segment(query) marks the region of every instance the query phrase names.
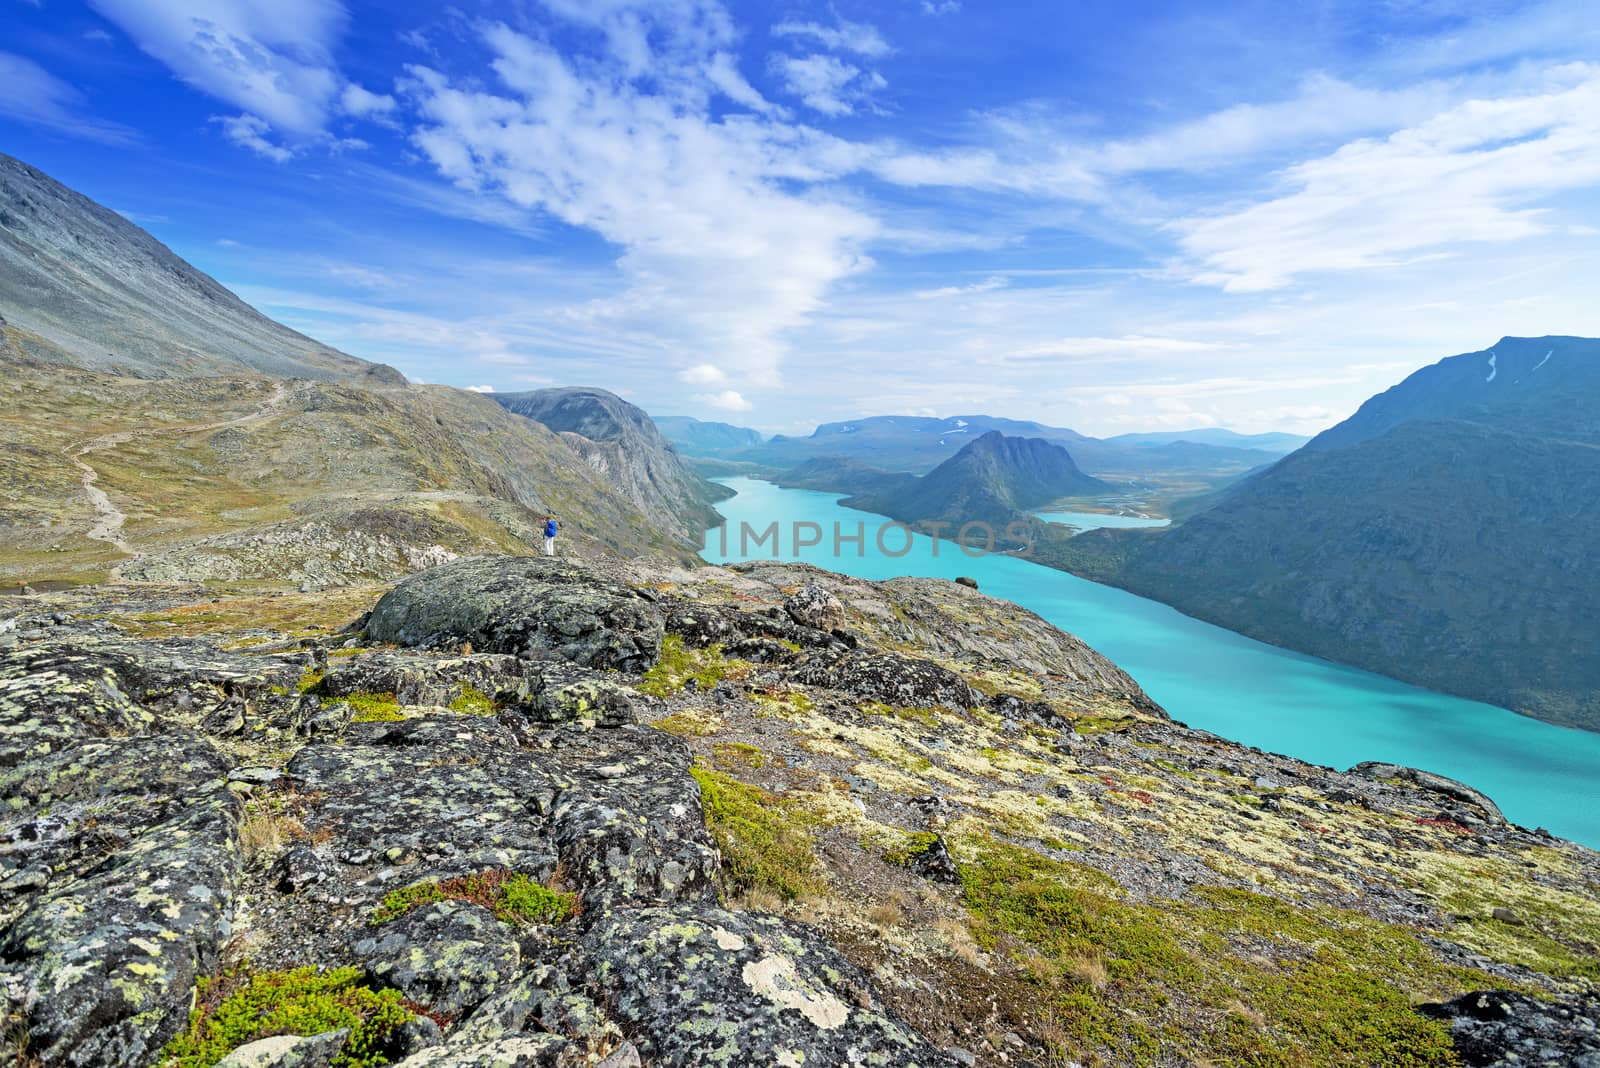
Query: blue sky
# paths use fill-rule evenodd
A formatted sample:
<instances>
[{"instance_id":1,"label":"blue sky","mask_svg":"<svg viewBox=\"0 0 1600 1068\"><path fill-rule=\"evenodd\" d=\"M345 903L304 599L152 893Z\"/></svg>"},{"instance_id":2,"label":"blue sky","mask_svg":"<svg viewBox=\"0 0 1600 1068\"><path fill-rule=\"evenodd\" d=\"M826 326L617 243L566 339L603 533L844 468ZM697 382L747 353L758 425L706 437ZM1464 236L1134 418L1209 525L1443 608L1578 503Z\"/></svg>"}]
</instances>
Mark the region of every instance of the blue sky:
<instances>
[{"instance_id":1,"label":"blue sky","mask_svg":"<svg viewBox=\"0 0 1600 1068\"><path fill-rule=\"evenodd\" d=\"M394 364L414 379L505 391L559 384L601 384L660 414L691 413L789 433L862 414L983 412L1033 418L1094 433L1203 426L1315 431L1421 364L1513 334L1600 334L1600 25L1591 0L1365 0L1019 3L936 0L745 4L705 0L515 0L432 8L306 0L0 0L0 147L121 211L273 316L354 354Z\"/></svg>"}]
</instances>

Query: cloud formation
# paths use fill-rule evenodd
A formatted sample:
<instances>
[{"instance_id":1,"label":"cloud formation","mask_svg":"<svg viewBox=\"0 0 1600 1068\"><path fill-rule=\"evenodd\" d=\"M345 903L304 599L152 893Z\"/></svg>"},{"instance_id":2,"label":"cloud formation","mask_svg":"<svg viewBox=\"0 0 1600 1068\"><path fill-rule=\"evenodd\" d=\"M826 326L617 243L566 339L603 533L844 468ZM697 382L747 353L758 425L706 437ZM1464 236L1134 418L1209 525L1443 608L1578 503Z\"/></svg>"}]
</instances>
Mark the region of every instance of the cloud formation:
<instances>
[{"instance_id":1,"label":"cloud formation","mask_svg":"<svg viewBox=\"0 0 1600 1068\"><path fill-rule=\"evenodd\" d=\"M862 247L878 230L874 219L813 184L839 174L830 139L778 120L746 115L715 116L711 103L721 90L707 74L723 41L716 20L703 20L694 34L661 23L654 8L613 0L603 12L583 16L606 25L608 48L579 62L506 25L489 26L482 35L498 84L491 90L431 69L413 66L407 92L422 121L412 140L445 177L462 189L493 196L597 233L623 250L618 263L628 280L627 292L588 307L585 315L652 336L664 350L692 354L760 385L776 384L787 331L803 324L835 282L868 265ZM633 77L646 51L655 59L649 78Z\"/></svg>"},{"instance_id":2,"label":"cloud formation","mask_svg":"<svg viewBox=\"0 0 1600 1068\"><path fill-rule=\"evenodd\" d=\"M81 91L51 74L31 59L0 50L0 85L5 87L0 94L0 117L10 118L37 127L83 139L113 145L130 143L138 139L137 133L127 126L98 119L87 113L87 101Z\"/></svg>"},{"instance_id":3,"label":"cloud formation","mask_svg":"<svg viewBox=\"0 0 1600 1068\"><path fill-rule=\"evenodd\" d=\"M1281 288L1307 273L1381 268L1448 253L1463 244L1509 242L1545 233L1551 225L1539 201L1555 193L1600 182L1600 67L1577 65L1555 73L1556 86L1513 98L1468 100L1384 138L1356 140L1328 155L1291 166L1282 175L1285 192L1242 209L1175 222L1182 249L1198 263L1193 280L1240 292Z\"/></svg>"}]
</instances>

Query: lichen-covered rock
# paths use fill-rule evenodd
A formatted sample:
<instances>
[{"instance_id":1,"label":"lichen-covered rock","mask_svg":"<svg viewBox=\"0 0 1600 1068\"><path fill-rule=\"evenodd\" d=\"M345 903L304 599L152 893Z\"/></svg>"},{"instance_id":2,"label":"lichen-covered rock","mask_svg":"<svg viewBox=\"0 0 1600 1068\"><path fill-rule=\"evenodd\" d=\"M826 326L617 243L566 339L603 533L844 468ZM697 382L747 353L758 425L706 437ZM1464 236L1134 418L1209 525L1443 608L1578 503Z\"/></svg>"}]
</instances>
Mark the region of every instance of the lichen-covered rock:
<instances>
[{"instance_id":1,"label":"lichen-covered rock","mask_svg":"<svg viewBox=\"0 0 1600 1068\"><path fill-rule=\"evenodd\" d=\"M217 1063L216 1068L328 1068L342 1049L350 1034L350 1029L344 1028L312 1036L282 1035L269 1037L238 1047Z\"/></svg>"},{"instance_id":2,"label":"lichen-covered rock","mask_svg":"<svg viewBox=\"0 0 1600 1068\"><path fill-rule=\"evenodd\" d=\"M559 1036L548 1034L521 1034L475 1044L449 1044L429 1049L402 1060L395 1068L579 1068L593 1063L581 1045Z\"/></svg>"},{"instance_id":3,"label":"lichen-covered rock","mask_svg":"<svg viewBox=\"0 0 1600 1068\"><path fill-rule=\"evenodd\" d=\"M1452 1038L1464 1063L1475 1068L1505 1068L1533 1064L1563 1065L1572 1068L1600 1068L1600 997L1570 996L1554 1003L1519 993L1494 990L1469 993L1446 1003L1420 1006L1422 1014L1449 1022Z\"/></svg>"},{"instance_id":4,"label":"lichen-covered rock","mask_svg":"<svg viewBox=\"0 0 1600 1068\"><path fill-rule=\"evenodd\" d=\"M318 803L302 817L308 832L337 841L347 856L369 856L382 863L419 865L408 877L459 874L474 867L504 867L547 877L557 860L544 826L544 815L554 803L559 782L520 750L513 732L493 719L443 714L399 722L356 724L340 742L315 742L302 748L285 768L287 779L300 791L318 796Z\"/></svg>"},{"instance_id":5,"label":"lichen-covered rock","mask_svg":"<svg viewBox=\"0 0 1600 1068\"><path fill-rule=\"evenodd\" d=\"M37 897L0 938L0 987L7 999L7 1016L28 1030L31 1050L46 1064L79 1068L143 1068L185 1022L195 981L215 967L219 948L230 932L231 903L239 875L235 801L219 784L196 798L179 814L149 830L117 852L91 875Z\"/></svg>"},{"instance_id":6,"label":"lichen-covered rock","mask_svg":"<svg viewBox=\"0 0 1600 1068\"><path fill-rule=\"evenodd\" d=\"M602 1009L581 989L575 989L566 973L550 965L540 965L481 1005L451 1033L451 1042L455 1044L483 1043L522 1033L548 1033L564 1035L591 1046L616 1047L623 1041L621 1032Z\"/></svg>"},{"instance_id":7,"label":"lichen-covered rock","mask_svg":"<svg viewBox=\"0 0 1600 1068\"><path fill-rule=\"evenodd\" d=\"M878 1003L868 979L811 928L774 917L731 912L707 903L612 911L595 922L583 937L582 950L593 963L592 982L649 1063L664 1066L824 1065L943 1066L951 1063L909 1028L890 1017Z\"/></svg>"},{"instance_id":8,"label":"lichen-covered rock","mask_svg":"<svg viewBox=\"0 0 1600 1068\"><path fill-rule=\"evenodd\" d=\"M109 737L143 732L151 726L155 717L129 699L121 690L118 679L109 671L96 669L76 677L55 669L0 678L0 767L13 766L30 757L40 756L88 737Z\"/></svg>"},{"instance_id":9,"label":"lichen-covered rock","mask_svg":"<svg viewBox=\"0 0 1600 1068\"><path fill-rule=\"evenodd\" d=\"M642 671L655 664L665 628L661 610L644 594L587 566L552 558L478 556L460 560L408 577L378 603L366 627L370 638L412 646L445 646L469 643L477 650L534 658L549 652L584 666Z\"/></svg>"},{"instance_id":10,"label":"lichen-covered rock","mask_svg":"<svg viewBox=\"0 0 1600 1068\"><path fill-rule=\"evenodd\" d=\"M931 662L892 654L850 652L836 656L815 658L793 673L795 681L835 689L860 698L896 706L915 707L940 706L960 710L983 704L984 697L956 673Z\"/></svg>"},{"instance_id":11,"label":"lichen-covered rock","mask_svg":"<svg viewBox=\"0 0 1600 1068\"><path fill-rule=\"evenodd\" d=\"M808 582L785 600L783 607L791 619L804 626L826 631L843 625L845 621L844 605L836 596L815 582Z\"/></svg>"},{"instance_id":12,"label":"lichen-covered rock","mask_svg":"<svg viewBox=\"0 0 1600 1068\"><path fill-rule=\"evenodd\" d=\"M1479 818L1486 818L1494 824L1505 825L1507 821L1499 808L1488 796L1472 787L1450 778L1423 770L1387 763L1369 761L1357 764L1350 769L1351 774L1379 780L1399 780L1411 783L1419 788L1474 807L1479 810Z\"/></svg>"},{"instance_id":13,"label":"lichen-covered rock","mask_svg":"<svg viewBox=\"0 0 1600 1068\"><path fill-rule=\"evenodd\" d=\"M546 725L586 720L602 727L614 727L636 722L634 690L611 677L564 665L544 665L535 694L521 710Z\"/></svg>"},{"instance_id":14,"label":"lichen-covered rock","mask_svg":"<svg viewBox=\"0 0 1600 1068\"><path fill-rule=\"evenodd\" d=\"M539 666L505 653L488 653L450 657L428 656L416 652L369 652L346 658L332 658L321 684L321 692L333 697L374 692L392 694L401 705L450 706L470 687L496 704L522 704L531 701L540 686Z\"/></svg>"},{"instance_id":15,"label":"lichen-covered rock","mask_svg":"<svg viewBox=\"0 0 1600 1068\"><path fill-rule=\"evenodd\" d=\"M698 784L687 774L692 757L683 742L661 732L633 727L603 732L563 732L557 736L555 752L565 769L566 781L551 814L552 833L561 855L564 877L583 894L586 908L710 897L719 860L714 843L703 825Z\"/></svg>"},{"instance_id":16,"label":"lichen-covered rock","mask_svg":"<svg viewBox=\"0 0 1600 1068\"><path fill-rule=\"evenodd\" d=\"M397 988L412 1001L451 1016L463 1015L517 976L522 958L514 930L482 907L447 901L424 906L379 927L352 945L352 953L375 985Z\"/></svg>"},{"instance_id":17,"label":"lichen-covered rock","mask_svg":"<svg viewBox=\"0 0 1600 1068\"><path fill-rule=\"evenodd\" d=\"M664 602L667 630L678 635L691 647L703 647L716 643L731 645L742 641L763 639L789 642L802 648L819 649L842 647L842 641L833 634L795 621L777 608L764 612L745 611L731 606L676 600Z\"/></svg>"}]
</instances>

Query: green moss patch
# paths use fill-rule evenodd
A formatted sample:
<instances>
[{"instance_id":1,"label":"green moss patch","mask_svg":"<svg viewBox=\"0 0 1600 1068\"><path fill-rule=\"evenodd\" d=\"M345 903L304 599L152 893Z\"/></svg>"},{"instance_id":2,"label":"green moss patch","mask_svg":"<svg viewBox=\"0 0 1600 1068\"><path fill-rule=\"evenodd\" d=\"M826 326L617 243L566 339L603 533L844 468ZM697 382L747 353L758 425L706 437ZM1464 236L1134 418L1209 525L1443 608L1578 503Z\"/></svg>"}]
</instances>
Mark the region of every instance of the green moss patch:
<instances>
[{"instance_id":1,"label":"green moss patch","mask_svg":"<svg viewBox=\"0 0 1600 1068\"><path fill-rule=\"evenodd\" d=\"M1413 1011L1413 997L1444 998L1493 983L1488 976L1441 963L1410 931L1330 907L1303 907L1243 890L1197 887L1192 900L1136 903L1123 900L1114 882L1091 868L1054 860L993 839L975 838L962 843L962 892L979 944L1012 957L1037 989L1061 1056L1138 1065L1199 1062L1292 1068L1370 1064L1415 1068L1458 1064L1446 1027Z\"/></svg>"},{"instance_id":2,"label":"green moss patch","mask_svg":"<svg viewBox=\"0 0 1600 1068\"><path fill-rule=\"evenodd\" d=\"M644 676L638 688L647 695L663 697L682 691L691 679L699 689L705 690L713 687L731 674L746 672L750 666L745 662L724 657L721 645L716 644L700 649L687 647L679 634L667 634L663 641L659 660Z\"/></svg>"},{"instance_id":3,"label":"green moss patch","mask_svg":"<svg viewBox=\"0 0 1600 1068\"><path fill-rule=\"evenodd\" d=\"M727 768L737 768L758 769L764 767L768 761L767 757L757 746L739 742L724 742L713 744L713 759L719 766Z\"/></svg>"},{"instance_id":4,"label":"green moss patch","mask_svg":"<svg viewBox=\"0 0 1600 1068\"><path fill-rule=\"evenodd\" d=\"M420 883L393 891L385 896L369 918L371 924L378 925L395 920L422 906L448 900L464 902L487 908L502 922L513 925L560 923L576 914L578 907L577 895L549 889L528 875L501 869L493 869L460 877Z\"/></svg>"},{"instance_id":5,"label":"green moss patch","mask_svg":"<svg viewBox=\"0 0 1600 1068\"><path fill-rule=\"evenodd\" d=\"M449 706L452 711L458 714L477 716L493 716L498 710L493 700L480 690L469 684L464 684L460 695Z\"/></svg>"},{"instance_id":6,"label":"green moss patch","mask_svg":"<svg viewBox=\"0 0 1600 1068\"><path fill-rule=\"evenodd\" d=\"M702 737L718 733L724 728L723 720L705 711L691 709L684 712L673 714L651 722L650 726L685 738Z\"/></svg>"},{"instance_id":7,"label":"green moss patch","mask_svg":"<svg viewBox=\"0 0 1600 1068\"><path fill-rule=\"evenodd\" d=\"M907 834L902 842L893 845L883 851L881 855L886 862L903 867L908 866L920 856L926 853L938 843L938 835L930 832L916 832Z\"/></svg>"},{"instance_id":8,"label":"green moss patch","mask_svg":"<svg viewBox=\"0 0 1600 1068\"><path fill-rule=\"evenodd\" d=\"M337 697L323 698L324 705L347 701L353 709L352 722L387 722L400 721L406 718L395 696L389 693L355 693Z\"/></svg>"},{"instance_id":9,"label":"green moss patch","mask_svg":"<svg viewBox=\"0 0 1600 1068\"><path fill-rule=\"evenodd\" d=\"M788 901L826 889L814 851L810 817L767 791L743 783L722 772L698 766L690 770L700 785L707 824L722 851L724 875L731 889L739 892L768 891Z\"/></svg>"},{"instance_id":10,"label":"green moss patch","mask_svg":"<svg viewBox=\"0 0 1600 1068\"><path fill-rule=\"evenodd\" d=\"M275 1035L310 1036L349 1027L351 1035L332 1063L336 1068L366 1068L390 1063L384 1051L391 1033L413 1017L396 990L375 991L360 984L360 970L348 967L323 971L308 967L278 972L255 972L243 967L200 982L187 1029L164 1048L161 1063L168 1068L210 1068L239 1046Z\"/></svg>"}]
</instances>

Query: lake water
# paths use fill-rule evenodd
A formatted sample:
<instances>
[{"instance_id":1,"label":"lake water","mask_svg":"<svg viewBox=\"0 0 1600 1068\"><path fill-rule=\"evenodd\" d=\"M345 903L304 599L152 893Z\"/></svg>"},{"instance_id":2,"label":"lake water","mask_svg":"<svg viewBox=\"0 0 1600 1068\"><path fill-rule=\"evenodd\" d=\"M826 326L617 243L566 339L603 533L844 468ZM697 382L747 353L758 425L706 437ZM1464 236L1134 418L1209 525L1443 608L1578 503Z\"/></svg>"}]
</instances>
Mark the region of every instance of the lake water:
<instances>
[{"instance_id":1,"label":"lake water","mask_svg":"<svg viewBox=\"0 0 1600 1068\"><path fill-rule=\"evenodd\" d=\"M1162 518L1154 518L1139 516L1073 512L1052 512L1048 513L1036 513L1037 518L1048 522L1057 523L1072 527L1080 532L1095 529L1139 528L1162 527L1168 525L1170 520Z\"/></svg>"},{"instance_id":2,"label":"lake water","mask_svg":"<svg viewBox=\"0 0 1600 1068\"><path fill-rule=\"evenodd\" d=\"M877 536L886 519L838 506L836 494L784 489L747 478L722 479L738 495L717 505L729 523L708 533L704 559L717 563L749 559L799 560L865 579L971 576L986 593L1018 603L1081 638L1127 671L1177 720L1250 745L1341 769L1364 760L1380 760L1426 769L1473 785L1495 799L1511 820L1600 848L1600 733L1557 727L1485 704L1439 694L1356 669L1280 649L1190 618L1165 605L1009 556L968 557L956 546L892 527ZM740 544L741 523L763 534L776 522L779 543Z\"/></svg>"}]
</instances>

